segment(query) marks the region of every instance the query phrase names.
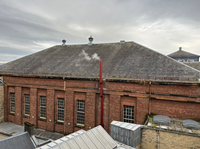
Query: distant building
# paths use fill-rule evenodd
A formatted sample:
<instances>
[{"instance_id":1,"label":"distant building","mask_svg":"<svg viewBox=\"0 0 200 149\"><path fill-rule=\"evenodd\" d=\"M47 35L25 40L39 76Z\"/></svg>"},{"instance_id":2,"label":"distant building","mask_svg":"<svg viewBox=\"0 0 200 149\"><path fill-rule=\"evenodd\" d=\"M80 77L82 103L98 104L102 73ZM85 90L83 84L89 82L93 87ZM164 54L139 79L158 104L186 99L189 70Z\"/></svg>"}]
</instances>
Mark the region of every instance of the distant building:
<instances>
[{"instance_id":1,"label":"distant building","mask_svg":"<svg viewBox=\"0 0 200 149\"><path fill-rule=\"evenodd\" d=\"M170 57L180 62L199 62L200 56L195 54L190 53L182 50L182 47L179 47L179 50L173 53L168 55Z\"/></svg>"},{"instance_id":2,"label":"distant building","mask_svg":"<svg viewBox=\"0 0 200 149\"><path fill-rule=\"evenodd\" d=\"M110 132L110 124L113 120L139 124L143 124L146 120L146 116L151 113L184 119L200 120L200 103L200 71L175 61L168 57L134 42L126 42L124 41L113 43L92 44L92 38L89 38L90 44L68 45L63 40L63 45L58 45L22 58L16 60L0 66L0 73L3 77L4 84L4 121L13 122L17 124L23 124L25 120L35 125L35 127L53 131L63 132L68 134L76 131L80 129L88 130L100 124L101 114L101 104L99 78L99 60L103 60L103 94L104 98L103 111L103 117L104 127L107 132Z\"/></svg>"}]
</instances>

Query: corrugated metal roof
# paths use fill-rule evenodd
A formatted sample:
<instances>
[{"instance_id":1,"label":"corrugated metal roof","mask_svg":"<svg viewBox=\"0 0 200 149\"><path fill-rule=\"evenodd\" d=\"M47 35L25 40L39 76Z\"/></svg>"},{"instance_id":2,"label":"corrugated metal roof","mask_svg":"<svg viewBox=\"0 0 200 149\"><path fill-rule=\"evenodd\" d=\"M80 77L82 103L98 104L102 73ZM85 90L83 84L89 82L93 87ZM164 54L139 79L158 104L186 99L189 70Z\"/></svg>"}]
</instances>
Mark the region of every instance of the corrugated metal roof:
<instances>
[{"instance_id":1,"label":"corrugated metal roof","mask_svg":"<svg viewBox=\"0 0 200 149\"><path fill-rule=\"evenodd\" d=\"M122 146L116 143L109 135L101 126L98 126L94 128L86 132L87 131L81 130L64 137L57 140L53 142L40 147L37 149L48 149L46 148L52 149L50 148L59 149L99 149L107 149L122 148L126 149L127 148L132 148L124 145L122 145Z\"/></svg>"},{"instance_id":2,"label":"corrugated metal roof","mask_svg":"<svg viewBox=\"0 0 200 149\"><path fill-rule=\"evenodd\" d=\"M34 76L47 76L77 78L99 78L99 59L103 60L103 78L108 79L139 80L143 79L150 80L175 80L196 81L200 76L200 72L190 67L180 63L166 56L149 49L134 42L126 42L122 44L118 43L95 44L88 46L87 44L83 45L77 45L55 46L50 48L33 54L16 60L0 66L0 74L5 75L11 75Z\"/></svg>"},{"instance_id":3,"label":"corrugated metal roof","mask_svg":"<svg viewBox=\"0 0 200 149\"><path fill-rule=\"evenodd\" d=\"M0 140L0 149L33 149L35 148L31 140L30 141L30 137L28 133L29 132L24 132L22 133L17 135L11 136L7 138L3 139Z\"/></svg>"}]
</instances>

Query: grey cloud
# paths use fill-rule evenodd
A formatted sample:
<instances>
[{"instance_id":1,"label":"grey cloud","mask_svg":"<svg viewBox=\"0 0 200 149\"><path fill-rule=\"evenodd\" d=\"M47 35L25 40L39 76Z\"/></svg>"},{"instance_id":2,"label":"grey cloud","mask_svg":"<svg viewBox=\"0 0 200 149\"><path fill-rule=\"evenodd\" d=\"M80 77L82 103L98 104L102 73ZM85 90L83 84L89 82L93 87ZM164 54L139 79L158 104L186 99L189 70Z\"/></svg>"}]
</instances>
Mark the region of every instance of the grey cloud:
<instances>
[{"instance_id":1,"label":"grey cloud","mask_svg":"<svg viewBox=\"0 0 200 149\"><path fill-rule=\"evenodd\" d=\"M88 0L84 1L80 0L73 1L67 0L42 0L29 1L25 0L1 0L0 5L0 49L0 53L5 52L9 58L10 53L14 53L22 56L32 52L44 49L49 45L60 44L63 38L67 39L67 44L84 43L88 43L87 39L89 35L93 35L95 43L104 42L114 42L122 39L134 41L165 54L168 54L177 50L178 46L185 46L185 48L193 51L197 51L197 48L200 44L196 41L200 37L196 35L200 30L200 19L198 15L200 12L199 8L200 4L200 0L178 0L174 1L164 0L152 0L154 1L144 0L137 1L129 0L108 0L110 1ZM9 49L7 54L5 49ZM13 55L10 58L12 61Z\"/></svg>"},{"instance_id":2,"label":"grey cloud","mask_svg":"<svg viewBox=\"0 0 200 149\"><path fill-rule=\"evenodd\" d=\"M33 53L31 51L27 51L15 48L10 47L6 47L0 46L0 52L5 54L18 55L27 55Z\"/></svg>"}]
</instances>

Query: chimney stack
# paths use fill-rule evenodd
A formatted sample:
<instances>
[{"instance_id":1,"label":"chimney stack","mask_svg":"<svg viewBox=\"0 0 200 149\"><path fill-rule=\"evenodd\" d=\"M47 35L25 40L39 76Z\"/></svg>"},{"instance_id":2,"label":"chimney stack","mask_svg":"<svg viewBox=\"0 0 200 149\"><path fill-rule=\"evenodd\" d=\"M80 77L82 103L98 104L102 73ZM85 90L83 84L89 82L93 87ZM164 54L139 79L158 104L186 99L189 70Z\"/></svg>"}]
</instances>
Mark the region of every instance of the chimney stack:
<instances>
[{"instance_id":1,"label":"chimney stack","mask_svg":"<svg viewBox=\"0 0 200 149\"><path fill-rule=\"evenodd\" d=\"M183 50L182 49L182 47L179 47L179 51Z\"/></svg>"},{"instance_id":2,"label":"chimney stack","mask_svg":"<svg viewBox=\"0 0 200 149\"><path fill-rule=\"evenodd\" d=\"M24 121L24 131L26 132L27 131L28 132L30 136L34 135L34 124L32 124L26 121L25 123Z\"/></svg>"},{"instance_id":3,"label":"chimney stack","mask_svg":"<svg viewBox=\"0 0 200 149\"><path fill-rule=\"evenodd\" d=\"M88 45L92 45L92 44L93 39L91 35L88 39L89 39L89 41Z\"/></svg>"}]
</instances>

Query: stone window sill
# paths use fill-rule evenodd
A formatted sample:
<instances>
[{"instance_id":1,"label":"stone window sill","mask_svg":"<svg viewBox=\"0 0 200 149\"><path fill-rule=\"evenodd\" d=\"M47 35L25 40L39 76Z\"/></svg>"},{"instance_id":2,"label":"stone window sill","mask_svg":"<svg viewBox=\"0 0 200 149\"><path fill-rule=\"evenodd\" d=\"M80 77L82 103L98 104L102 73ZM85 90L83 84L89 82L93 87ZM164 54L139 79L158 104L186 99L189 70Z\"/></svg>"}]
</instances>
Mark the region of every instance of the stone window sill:
<instances>
[{"instance_id":1,"label":"stone window sill","mask_svg":"<svg viewBox=\"0 0 200 149\"><path fill-rule=\"evenodd\" d=\"M26 118L30 118L30 115L24 114L23 117Z\"/></svg>"},{"instance_id":2,"label":"stone window sill","mask_svg":"<svg viewBox=\"0 0 200 149\"><path fill-rule=\"evenodd\" d=\"M40 121L46 122L46 118L40 117L37 119Z\"/></svg>"},{"instance_id":3,"label":"stone window sill","mask_svg":"<svg viewBox=\"0 0 200 149\"><path fill-rule=\"evenodd\" d=\"M73 126L80 128L85 128L85 125L81 124L76 124Z\"/></svg>"},{"instance_id":4,"label":"stone window sill","mask_svg":"<svg viewBox=\"0 0 200 149\"><path fill-rule=\"evenodd\" d=\"M14 115L15 117L15 113L14 112L10 112L9 115Z\"/></svg>"},{"instance_id":5,"label":"stone window sill","mask_svg":"<svg viewBox=\"0 0 200 149\"><path fill-rule=\"evenodd\" d=\"M57 120L56 122L55 120L55 124L59 124L64 125L64 121Z\"/></svg>"}]
</instances>

